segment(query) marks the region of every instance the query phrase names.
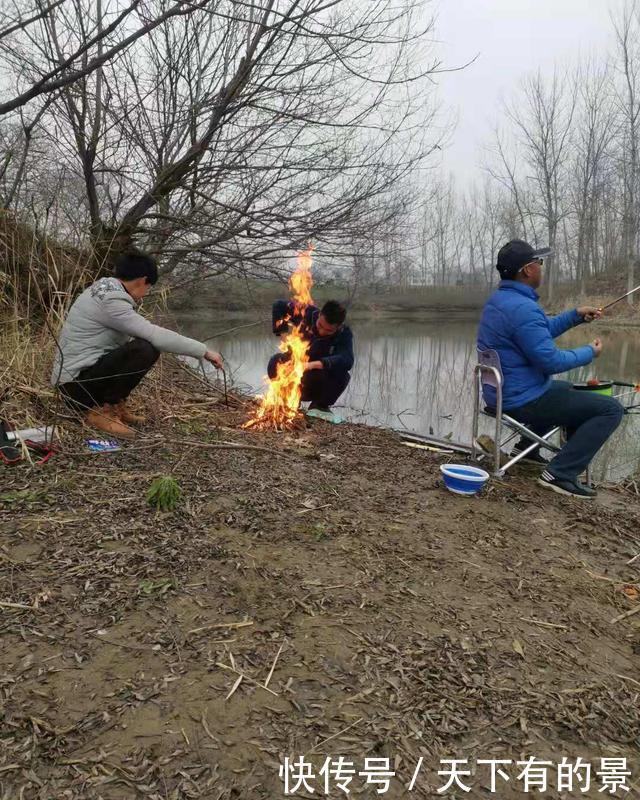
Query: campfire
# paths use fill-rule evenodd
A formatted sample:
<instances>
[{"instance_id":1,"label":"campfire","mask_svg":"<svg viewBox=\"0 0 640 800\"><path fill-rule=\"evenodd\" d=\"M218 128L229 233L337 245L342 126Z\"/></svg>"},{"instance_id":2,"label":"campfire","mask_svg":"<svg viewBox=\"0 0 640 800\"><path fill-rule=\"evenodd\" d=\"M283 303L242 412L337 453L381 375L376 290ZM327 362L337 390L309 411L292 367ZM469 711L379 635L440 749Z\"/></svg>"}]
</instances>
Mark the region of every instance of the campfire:
<instances>
[{"instance_id":1,"label":"campfire","mask_svg":"<svg viewBox=\"0 0 640 800\"><path fill-rule=\"evenodd\" d=\"M309 344L304 338L301 330L303 313L306 307L313 304L311 295L312 279L311 270L312 256L312 247L298 254L297 268L289 278L289 288L294 312L282 321L290 323L289 331L281 336L280 351L288 355L288 359L277 365L276 377L268 382L267 390L254 414L242 427L249 428L280 430L293 427L300 418L301 385Z\"/></svg>"}]
</instances>

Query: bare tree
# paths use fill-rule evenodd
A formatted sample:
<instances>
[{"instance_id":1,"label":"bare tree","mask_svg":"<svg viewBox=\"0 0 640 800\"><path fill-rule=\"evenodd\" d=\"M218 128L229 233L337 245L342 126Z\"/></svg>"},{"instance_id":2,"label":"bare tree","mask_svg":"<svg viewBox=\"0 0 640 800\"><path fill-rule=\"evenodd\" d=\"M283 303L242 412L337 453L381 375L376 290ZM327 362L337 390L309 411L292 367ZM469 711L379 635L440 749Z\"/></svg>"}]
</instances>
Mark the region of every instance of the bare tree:
<instances>
[{"instance_id":1,"label":"bare tree","mask_svg":"<svg viewBox=\"0 0 640 800\"><path fill-rule=\"evenodd\" d=\"M465 200L466 209L464 229L466 233L469 252L469 262L472 274L480 273L484 283L489 289L494 285L496 273L495 266L497 251L510 237L506 229L504 216L505 206L504 189L486 179L480 190L474 185Z\"/></svg>"},{"instance_id":2,"label":"bare tree","mask_svg":"<svg viewBox=\"0 0 640 800\"><path fill-rule=\"evenodd\" d=\"M591 58L579 67L575 76L575 87L577 104L571 173L573 177L573 203L576 219L576 271L581 293L585 294L587 279L597 264L597 219L601 211L602 191L610 161L610 148L619 131L612 99L611 75L606 65L599 65Z\"/></svg>"},{"instance_id":3,"label":"bare tree","mask_svg":"<svg viewBox=\"0 0 640 800\"><path fill-rule=\"evenodd\" d=\"M627 268L628 288L633 288L635 281L635 265L638 249L638 158L638 129L640 118L640 94L639 90L640 66L640 52L638 48L638 35L640 31L640 19L636 0L629 0L613 23L617 45L616 60L621 76L621 83L618 95L619 110L624 132L622 136L620 162L624 191L622 234L623 258ZM633 298L629 297L628 303L633 304Z\"/></svg>"},{"instance_id":4,"label":"bare tree","mask_svg":"<svg viewBox=\"0 0 640 800\"><path fill-rule=\"evenodd\" d=\"M523 155L534 189L531 195L532 199L530 213L544 221L547 243L557 252L559 225L567 212L563 199L568 175L567 162L571 144L572 125L575 109L575 96L565 76L556 70L550 79L545 79L540 72L523 80L520 96L507 107L507 115L523 148ZM547 290L549 298L553 297L554 273L560 273L561 264L557 253L555 259L555 270L548 271Z\"/></svg>"},{"instance_id":5,"label":"bare tree","mask_svg":"<svg viewBox=\"0 0 640 800\"><path fill-rule=\"evenodd\" d=\"M510 205L513 211L512 238L535 238L535 232L530 210L530 188L523 184L519 177L523 160L520 154L516 143L501 130L496 129L493 136L494 140L485 162L485 168L488 174L502 187L507 190L510 197Z\"/></svg>"},{"instance_id":6,"label":"bare tree","mask_svg":"<svg viewBox=\"0 0 640 800\"><path fill-rule=\"evenodd\" d=\"M58 63L83 50L82 75L59 89L42 126L58 159L84 181L91 238L100 258L135 240L163 255L166 271L177 267L207 274L233 267L251 273L272 269L283 253L311 238L348 253L355 235L378 224L394 191L430 153L441 137L432 124L435 113L429 77L439 69L438 61L416 61L417 47L427 41L431 22L420 24L423 2L379 0L364 5L353 0L263 0L249 5L239 0L191 5L191 13L167 16L176 4L165 0L148 0L146 14L159 21L152 31L124 49L115 60L103 60L111 44L104 32L112 26L119 0L70 0L52 9L27 36L33 62ZM89 42L95 40L97 67L85 72Z\"/></svg>"}]
</instances>

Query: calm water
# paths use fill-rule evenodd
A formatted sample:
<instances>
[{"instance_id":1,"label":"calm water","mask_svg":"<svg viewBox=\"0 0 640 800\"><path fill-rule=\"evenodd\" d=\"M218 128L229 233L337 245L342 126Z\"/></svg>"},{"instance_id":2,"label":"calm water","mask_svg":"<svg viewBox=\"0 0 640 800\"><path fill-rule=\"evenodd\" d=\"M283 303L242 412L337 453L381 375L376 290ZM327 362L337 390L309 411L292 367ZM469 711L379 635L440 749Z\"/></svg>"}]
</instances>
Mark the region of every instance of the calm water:
<instances>
[{"instance_id":1,"label":"calm water","mask_svg":"<svg viewBox=\"0 0 640 800\"><path fill-rule=\"evenodd\" d=\"M353 421L442 436L452 434L454 440L470 443L472 393L470 388L475 358L476 323L464 321L432 323L385 319L373 322L355 320L350 323L354 332L356 361L350 385L336 407L340 414ZM601 379L640 380L640 330L607 330L601 323L571 331L558 341L565 346L576 346L601 335L605 343L605 351L594 365L570 374L571 379L584 380L595 375ZM278 338L272 335L268 322L259 326L238 331L232 335L210 340L211 346L222 351L236 386L255 393L261 392L268 359L278 349ZM598 458L595 467L596 477L617 480L640 469L640 415L628 417ZM203 340L212 333L241 323L213 321L181 317L181 331ZM628 404L635 399L640 403L640 395L631 395L623 399ZM488 421L485 430L492 433Z\"/></svg>"}]
</instances>

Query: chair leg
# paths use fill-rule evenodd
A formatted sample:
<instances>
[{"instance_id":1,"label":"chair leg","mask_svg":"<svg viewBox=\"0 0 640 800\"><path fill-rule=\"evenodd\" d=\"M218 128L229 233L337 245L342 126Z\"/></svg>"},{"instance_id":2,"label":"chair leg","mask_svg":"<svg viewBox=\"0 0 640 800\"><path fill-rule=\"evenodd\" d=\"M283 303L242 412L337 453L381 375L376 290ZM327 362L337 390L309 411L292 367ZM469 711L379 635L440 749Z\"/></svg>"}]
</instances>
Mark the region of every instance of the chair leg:
<instances>
[{"instance_id":1,"label":"chair leg","mask_svg":"<svg viewBox=\"0 0 640 800\"><path fill-rule=\"evenodd\" d=\"M501 477L502 473L501 462L501 451L502 429L502 419L496 414L495 436L494 447L495 445L494 456L494 477Z\"/></svg>"},{"instance_id":2,"label":"chair leg","mask_svg":"<svg viewBox=\"0 0 640 800\"><path fill-rule=\"evenodd\" d=\"M471 453L473 460L477 459L478 450L476 442L478 434L479 422L479 390L477 384L477 375L474 375L474 381L475 393L473 410L471 444Z\"/></svg>"}]
</instances>

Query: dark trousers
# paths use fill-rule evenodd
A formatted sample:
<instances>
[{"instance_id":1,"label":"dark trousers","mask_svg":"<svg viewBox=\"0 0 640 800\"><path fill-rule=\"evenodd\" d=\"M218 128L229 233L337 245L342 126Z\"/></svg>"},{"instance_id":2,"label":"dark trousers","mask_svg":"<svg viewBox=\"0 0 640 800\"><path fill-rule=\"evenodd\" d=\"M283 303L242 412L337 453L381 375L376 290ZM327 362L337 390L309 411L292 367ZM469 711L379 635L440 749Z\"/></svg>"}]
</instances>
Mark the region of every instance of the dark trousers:
<instances>
[{"instance_id":1,"label":"dark trousers","mask_svg":"<svg viewBox=\"0 0 640 800\"><path fill-rule=\"evenodd\" d=\"M321 408L328 408L333 405L345 390L350 380L350 372L319 369L306 371L302 377L301 390L301 398L304 402L309 401L314 405ZM286 354L278 353L271 358L268 364L268 375L271 380L276 377L277 365L288 359Z\"/></svg>"},{"instance_id":2,"label":"dark trousers","mask_svg":"<svg viewBox=\"0 0 640 800\"><path fill-rule=\"evenodd\" d=\"M60 390L68 404L76 408L83 409L110 404L114 405L126 399L153 366L159 357L159 351L148 341L140 339L133 340L103 355L97 362L81 371L73 381L61 385Z\"/></svg>"},{"instance_id":3,"label":"dark trousers","mask_svg":"<svg viewBox=\"0 0 640 800\"><path fill-rule=\"evenodd\" d=\"M516 409L505 410L508 415L523 423L538 435L543 435L556 426L565 427L567 434L567 443L548 465L547 470L559 479L576 481L621 422L625 412L621 404L613 398L574 389L570 383L563 381L554 381L548 391L536 400ZM531 441L524 438L520 444L529 445Z\"/></svg>"}]
</instances>

